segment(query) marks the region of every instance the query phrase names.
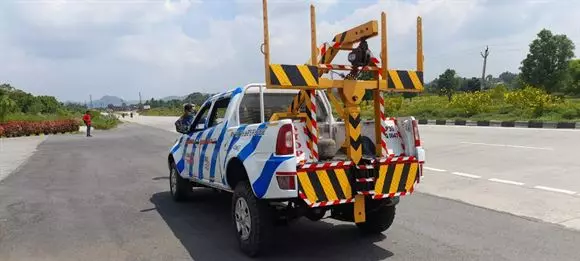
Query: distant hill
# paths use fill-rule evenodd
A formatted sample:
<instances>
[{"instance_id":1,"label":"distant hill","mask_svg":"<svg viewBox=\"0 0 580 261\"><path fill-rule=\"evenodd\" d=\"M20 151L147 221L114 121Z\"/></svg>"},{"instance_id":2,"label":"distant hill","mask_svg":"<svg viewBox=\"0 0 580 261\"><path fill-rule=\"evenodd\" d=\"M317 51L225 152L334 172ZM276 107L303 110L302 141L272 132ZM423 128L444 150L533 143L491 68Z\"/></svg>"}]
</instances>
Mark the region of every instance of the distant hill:
<instances>
[{"instance_id":1,"label":"distant hill","mask_svg":"<svg viewBox=\"0 0 580 261\"><path fill-rule=\"evenodd\" d=\"M179 100L182 100L187 96L168 96L160 99L163 101Z\"/></svg>"},{"instance_id":2,"label":"distant hill","mask_svg":"<svg viewBox=\"0 0 580 261\"><path fill-rule=\"evenodd\" d=\"M97 100L93 100L93 107L106 107L110 104L114 105L115 106L120 106L123 104L121 103L131 104L127 101L124 101L123 99L116 96L112 96L106 95L101 98Z\"/></svg>"}]
</instances>

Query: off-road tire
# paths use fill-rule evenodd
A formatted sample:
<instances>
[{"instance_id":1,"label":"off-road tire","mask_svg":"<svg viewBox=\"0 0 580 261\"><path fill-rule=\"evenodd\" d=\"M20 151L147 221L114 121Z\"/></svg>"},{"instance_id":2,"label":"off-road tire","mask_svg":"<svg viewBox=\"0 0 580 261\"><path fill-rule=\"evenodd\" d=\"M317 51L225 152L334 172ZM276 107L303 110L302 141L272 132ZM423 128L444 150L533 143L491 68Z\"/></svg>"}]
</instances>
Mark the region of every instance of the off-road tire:
<instances>
[{"instance_id":1,"label":"off-road tire","mask_svg":"<svg viewBox=\"0 0 580 261\"><path fill-rule=\"evenodd\" d=\"M378 234L383 232L387 230L392 224L395 218L396 206L395 205L391 206L382 206L378 208L373 211L366 212L366 221L362 223L356 223L357 227L364 233L369 234Z\"/></svg>"},{"instance_id":2,"label":"off-road tire","mask_svg":"<svg viewBox=\"0 0 580 261\"><path fill-rule=\"evenodd\" d=\"M191 193L193 188L193 184L189 180L185 179L180 176L175 164L171 164L169 176L169 180L170 192L172 199L177 202L181 202L186 201L189 197ZM175 191L172 185L172 181L173 175L175 175L176 181Z\"/></svg>"},{"instance_id":3,"label":"off-road tire","mask_svg":"<svg viewBox=\"0 0 580 261\"><path fill-rule=\"evenodd\" d=\"M232 199L232 222L234 231L238 240L241 251L250 257L254 257L267 248L274 228L274 220L273 213L266 201L263 201L256 198L248 181L241 181L236 185ZM245 201L249 210L251 223L249 236L246 239L242 238L242 233L238 232L236 224L236 204L239 198L243 198Z\"/></svg>"}]
</instances>

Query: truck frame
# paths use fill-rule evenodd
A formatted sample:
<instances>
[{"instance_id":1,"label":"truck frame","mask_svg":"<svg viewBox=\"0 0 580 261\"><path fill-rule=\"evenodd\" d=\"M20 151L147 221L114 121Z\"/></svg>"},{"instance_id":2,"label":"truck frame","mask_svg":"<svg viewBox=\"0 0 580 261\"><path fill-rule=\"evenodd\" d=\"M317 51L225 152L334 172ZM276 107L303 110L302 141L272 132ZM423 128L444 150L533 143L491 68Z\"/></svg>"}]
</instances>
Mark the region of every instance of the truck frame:
<instances>
[{"instance_id":1,"label":"truck frame","mask_svg":"<svg viewBox=\"0 0 580 261\"><path fill-rule=\"evenodd\" d=\"M186 199L194 187L208 187L233 193L232 206L232 225L237 233L241 250L249 256L255 256L267 246L275 224L286 223L303 216L314 221L321 220L330 210L331 218L355 223L365 233L380 233L388 229L394 221L395 209L400 197L413 192L422 175L425 153L421 145L417 121L412 117L387 118L384 112L384 92L421 92L423 88L422 18L417 17L417 70L388 70L387 65L387 40L386 13L381 13L381 53L379 61L368 48L367 40L380 34L378 21L368 22L336 35L330 44L326 43L317 49L316 34L315 7L310 5L311 31L311 56L308 64L296 65L270 64L267 0L263 0L264 42L261 49L264 56L265 84L252 84L213 96L202 105L191 126L184 129L176 122L177 131L182 133L169 152L168 159L171 195L177 202ZM361 121L361 102L366 91L373 92L374 121ZM339 51L349 51L349 65L331 64ZM349 71L342 79L327 79L323 75L336 70ZM361 72L370 72L373 80L357 80ZM335 121L333 111L344 121Z\"/></svg>"}]
</instances>

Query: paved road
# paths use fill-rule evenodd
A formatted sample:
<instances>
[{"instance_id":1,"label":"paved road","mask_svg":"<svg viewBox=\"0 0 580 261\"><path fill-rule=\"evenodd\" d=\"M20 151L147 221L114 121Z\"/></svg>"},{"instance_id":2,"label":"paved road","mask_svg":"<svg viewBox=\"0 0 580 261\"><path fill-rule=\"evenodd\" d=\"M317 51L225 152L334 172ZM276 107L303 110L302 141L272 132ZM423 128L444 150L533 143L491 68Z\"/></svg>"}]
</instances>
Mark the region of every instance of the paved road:
<instances>
[{"instance_id":1,"label":"paved road","mask_svg":"<svg viewBox=\"0 0 580 261\"><path fill-rule=\"evenodd\" d=\"M246 260L238 251L229 223L230 196L200 189L189 203L177 204L170 200L165 160L167 148L177 135L163 130L128 123L112 131L98 133L91 140L79 135L49 137L27 163L0 183L0 261L51 260ZM273 249L263 259L282 260L486 260L579 260L577 247L580 242L580 233L559 226L523 218L421 193L417 193L401 202L394 227L383 236L371 238L361 236L353 225L331 220L316 222L302 221L289 227L279 227Z\"/></svg>"}]
</instances>

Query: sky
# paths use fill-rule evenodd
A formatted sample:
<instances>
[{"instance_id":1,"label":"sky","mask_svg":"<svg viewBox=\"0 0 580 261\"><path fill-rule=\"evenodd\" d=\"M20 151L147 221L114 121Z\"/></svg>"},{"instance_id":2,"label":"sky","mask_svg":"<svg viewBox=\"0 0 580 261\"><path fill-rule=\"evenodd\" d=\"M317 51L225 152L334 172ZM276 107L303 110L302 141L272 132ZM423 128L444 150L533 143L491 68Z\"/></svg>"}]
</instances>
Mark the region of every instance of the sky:
<instances>
[{"instance_id":1,"label":"sky","mask_svg":"<svg viewBox=\"0 0 580 261\"><path fill-rule=\"evenodd\" d=\"M264 81L264 66L260 46L262 42L262 9L260 0L0 0L0 83L9 83L16 87L37 95L52 95L63 101L85 101L91 95L95 99L104 95L115 95L127 100L138 100L140 91L145 99L200 92L220 92L250 83ZM269 0L269 9L272 63L305 64L310 56L310 36L309 5L313 3L317 8L317 37L319 44L332 41L334 35L370 20L380 20L380 11L387 12L389 68L416 69L416 16L422 16L426 82L432 80L448 68L454 69L461 77L481 77L482 60L480 53L488 44L490 51L487 64L487 73L495 75L505 71L517 72L521 61L526 56L529 44L543 27L557 34L566 34L580 50L580 1L573 0L319 0ZM368 41L376 56L380 53L378 36Z\"/></svg>"}]
</instances>

